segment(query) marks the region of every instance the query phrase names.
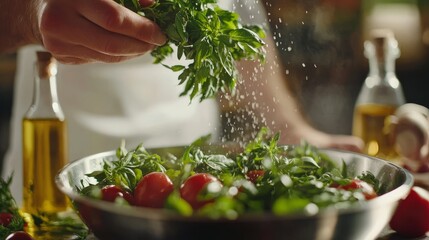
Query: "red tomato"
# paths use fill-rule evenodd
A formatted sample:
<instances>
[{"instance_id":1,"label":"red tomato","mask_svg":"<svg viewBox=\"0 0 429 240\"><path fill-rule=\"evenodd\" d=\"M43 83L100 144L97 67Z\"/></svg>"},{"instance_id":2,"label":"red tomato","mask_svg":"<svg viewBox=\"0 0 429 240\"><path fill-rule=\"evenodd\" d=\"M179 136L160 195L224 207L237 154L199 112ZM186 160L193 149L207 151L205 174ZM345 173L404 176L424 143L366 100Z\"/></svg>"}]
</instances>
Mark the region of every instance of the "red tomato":
<instances>
[{"instance_id":1,"label":"red tomato","mask_svg":"<svg viewBox=\"0 0 429 240\"><path fill-rule=\"evenodd\" d=\"M254 183L258 181L258 180L264 176L265 172L264 170L251 170L247 172L246 176L248 179L249 180Z\"/></svg>"},{"instance_id":2,"label":"red tomato","mask_svg":"<svg viewBox=\"0 0 429 240\"><path fill-rule=\"evenodd\" d=\"M0 225L5 226L3 227L7 227L10 223L12 221L13 215L14 214L8 213L3 212L1 213L0 214Z\"/></svg>"},{"instance_id":3,"label":"red tomato","mask_svg":"<svg viewBox=\"0 0 429 240\"><path fill-rule=\"evenodd\" d=\"M31 235L24 231L18 231L13 233L12 233L8 235L8 237L4 240L34 240L34 239Z\"/></svg>"},{"instance_id":4,"label":"red tomato","mask_svg":"<svg viewBox=\"0 0 429 240\"><path fill-rule=\"evenodd\" d=\"M369 200L374 198L378 196L374 189L371 185L364 181L359 179L353 179L351 182L345 185L341 185L337 186L337 188L347 190L352 190L361 189L366 199Z\"/></svg>"},{"instance_id":5,"label":"red tomato","mask_svg":"<svg viewBox=\"0 0 429 240\"><path fill-rule=\"evenodd\" d=\"M207 173L198 173L189 177L181 186L180 191L181 197L185 200L191 205L193 209L198 209L202 207L208 203L212 202L214 200L203 200L199 199L199 196L202 191L209 183L213 182L217 182L221 184L219 180L215 177Z\"/></svg>"},{"instance_id":6,"label":"red tomato","mask_svg":"<svg viewBox=\"0 0 429 240\"><path fill-rule=\"evenodd\" d=\"M117 197L123 197L130 205L134 205L134 201L135 203L133 196L128 192L123 190L119 187L115 185L107 185L101 189L102 199L105 201L113 202L115 201Z\"/></svg>"},{"instance_id":7,"label":"red tomato","mask_svg":"<svg viewBox=\"0 0 429 240\"><path fill-rule=\"evenodd\" d=\"M406 198L400 201L396 210L389 223L390 227L397 232L397 233L406 237L414 238L423 236L429 232L429 192L424 189L420 187L414 186L409 193Z\"/></svg>"},{"instance_id":8,"label":"red tomato","mask_svg":"<svg viewBox=\"0 0 429 240\"><path fill-rule=\"evenodd\" d=\"M167 198L174 190L174 186L172 182L166 174L161 172L153 172L144 176L138 183L134 192L134 196L137 206L156 208L162 208L164 205Z\"/></svg>"}]
</instances>

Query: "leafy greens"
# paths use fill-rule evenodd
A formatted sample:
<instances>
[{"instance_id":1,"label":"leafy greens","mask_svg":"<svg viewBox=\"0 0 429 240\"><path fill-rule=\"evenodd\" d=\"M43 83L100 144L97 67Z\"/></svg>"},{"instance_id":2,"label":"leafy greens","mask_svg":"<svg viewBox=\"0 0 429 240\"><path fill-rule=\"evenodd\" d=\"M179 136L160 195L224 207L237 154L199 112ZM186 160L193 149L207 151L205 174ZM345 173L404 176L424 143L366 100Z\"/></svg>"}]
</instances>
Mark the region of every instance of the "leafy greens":
<instances>
[{"instance_id":1,"label":"leafy greens","mask_svg":"<svg viewBox=\"0 0 429 240\"><path fill-rule=\"evenodd\" d=\"M4 226L0 223L0 239L4 239L13 232L18 231L22 231L24 227L24 218L20 215L18 207L14 198L13 198L9 188L12 181L12 176L5 180L0 177L0 213L10 213L13 217L11 222L8 226Z\"/></svg>"},{"instance_id":2,"label":"leafy greens","mask_svg":"<svg viewBox=\"0 0 429 240\"><path fill-rule=\"evenodd\" d=\"M12 216L11 222L6 226L2 224L0 219L0 239L5 239L12 233L20 231L27 231L30 224L32 227L32 234L39 239L63 239L67 236L70 236L70 239L77 239L84 240L89 233L88 229L73 211L68 211L48 216L47 214L39 212L37 215L33 214L29 215L21 212L16 202L11 193L10 188L13 178L13 174L9 178L5 179L0 178L0 214L11 214Z\"/></svg>"},{"instance_id":3,"label":"leafy greens","mask_svg":"<svg viewBox=\"0 0 429 240\"><path fill-rule=\"evenodd\" d=\"M155 153L150 153L140 145L135 149L127 152L122 145L117 152L118 159L114 161L104 161L103 170L87 174L96 179L97 183L82 182L79 190L82 194L97 197L94 193L94 189L99 189L112 184L119 186L132 193L137 182L147 173L153 171L165 172L173 182L177 190L190 175L197 173L208 173L216 177L222 182L223 186L218 192L206 192L200 197L215 198L214 202L193 213L176 191L167 198L166 208L187 216L194 214L198 214L215 218L223 217L234 218L245 213L271 212L278 215L300 212L306 212L309 207L315 211L341 203L341 206L347 206L355 202L366 199L362 190L350 191L332 186L345 185L354 180L348 176L345 164L339 166L325 154L314 147L306 143L296 146L278 146L279 134L270 135L264 128L253 142L248 143L242 151L225 154L217 154L216 151L208 152L206 148L209 135L202 137L186 148L180 156L170 155L163 157ZM367 172L357 177L365 180L377 189L379 184L371 173ZM265 173L256 181L251 181L247 174L254 170L261 170ZM215 149L213 145L209 149Z\"/></svg>"},{"instance_id":4,"label":"leafy greens","mask_svg":"<svg viewBox=\"0 0 429 240\"><path fill-rule=\"evenodd\" d=\"M237 79L237 73L234 63L237 60L247 59L264 61L264 55L263 49L265 33L260 26L244 26L240 23L238 14L217 7L217 0L158 0L151 6L142 8L137 0L115 0L120 4L158 24L168 37L168 41L165 45L157 47L152 53L155 58L155 63L161 63L174 52L173 46L177 46L177 58L189 60L187 65L165 66L176 72L180 72L179 79L179 84L185 86L181 96L188 95L191 100L198 96L200 101L212 97L220 91L234 90Z\"/></svg>"}]
</instances>

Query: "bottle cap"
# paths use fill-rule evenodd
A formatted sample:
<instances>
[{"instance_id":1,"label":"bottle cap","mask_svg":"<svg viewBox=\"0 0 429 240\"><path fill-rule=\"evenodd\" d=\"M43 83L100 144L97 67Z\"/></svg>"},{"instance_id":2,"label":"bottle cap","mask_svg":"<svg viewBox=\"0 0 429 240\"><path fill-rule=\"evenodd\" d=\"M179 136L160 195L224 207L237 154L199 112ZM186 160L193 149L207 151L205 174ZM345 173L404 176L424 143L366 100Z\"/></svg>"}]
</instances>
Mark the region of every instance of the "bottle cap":
<instances>
[{"instance_id":1,"label":"bottle cap","mask_svg":"<svg viewBox=\"0 0 429 240\"><path fill-rule=\"evenodd\" d=\"M50 52L44 51L37 51L36 53L37 57L37 61L40 62L44 62L55 61L55 60Z\"/></svg>"},{"instance_id":2,"label":"bottle cap","mask_svg":"<svg viewBox=\"0 0 429 240\"><path fill-rule=\"evenodd\" d=\"M398 43L396 39L393 31L389 29L373 29L370 34L370 40L374 46L374 50L376 55L378 59L383 61L388 57L392 56L393 57L399 57L399 52Z\"/></svg>"},{"instance_id":3,"label":"bottle cap","mask_svg":"<svg viewBox=\"0 0 429 240\"><path fill-rule=\"evenodd\" d=\"M50 52L44 51L38 51L36 52L37 58L37 66L38 74L41 79L50 79L48 78L54 76L57 74L57 70L56 61L55 59Z\"/></svg>"},{"instance_id":4,"label":"bottle cap","mask_svg":"<svg viewBox=\"0 0 429 240\"><path fill-rule=\"evenodd\" d=\"M373 29L370 34L372 40L373 39L375 41L383 41L386 39L394 39L395 37L393 31L389 29Z\"/></svg>"}]
</instances>

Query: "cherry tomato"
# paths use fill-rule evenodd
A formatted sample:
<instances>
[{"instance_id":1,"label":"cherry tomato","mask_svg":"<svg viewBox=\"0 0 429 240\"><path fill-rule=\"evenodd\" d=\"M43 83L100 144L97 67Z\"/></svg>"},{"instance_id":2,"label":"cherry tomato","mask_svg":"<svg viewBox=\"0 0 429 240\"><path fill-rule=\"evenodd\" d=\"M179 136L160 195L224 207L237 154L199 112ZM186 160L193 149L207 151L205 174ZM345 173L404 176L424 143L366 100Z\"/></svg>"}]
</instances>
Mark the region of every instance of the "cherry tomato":
<instances>
[{"instance_id":1,"label":"cherry tomato","mask_svg":"<svg viewBox=\"0 0 429 240\"><path fill-rule=\"evenodd\" d=\"M31 235L24 231L18 231L13 233L12 233L8 235L8 237L4 240L34 240L34 239Z\"/></svg>"},{"instance_id":2,"label":"cherry tomato","mask_svg":"<svg viewBox=\"0 0 429 240\"><path fill-rule=\"evenodd\" d=\"M156 208L162 208L164 205L167 198L174 189L174 185L170 179L165 173L159 172L151 172L143 177L138 183L134 191L134 196L136 205L138 206Z\"/></svg>"},{"instance_id":3,"label":"cherry tomato","mask_svg":"<svg viewBox=\"0 0 429 240\"><path fill-rule=\"evenodd\" d=\"M1 214L0 212L0 225L5 226L3 227L7 227L11 222L13 218L13 214L9 213L2 212Z\"/></svg>"},{"instance_id":4,"label":"cherry tomato","mask_svg":"<svg viewBox=\"0 0 429 240\"><path fill-rule=\"evenodd\" d=\"M251 170L247 172L246 176L248 179L249 180L254 183L256 182L264 176L265 172L264 170Z\"/></svg>"},{"instance_id":5,"label":"cherry tomato","mask_svg":"<svg viewBox=\"0 0 429 240\"><path fill-rule=\"evenodd\" d=\"M371 185L364 181L359 179L353 179L351 182L345 185L338 185L337 187L338 189L351 190L361 189L366 199L369 200L374 198L378 196L374 189Z\"/></svg>"},{"instance_id":6,"label":"cherry tomato","mask_svg":"<svg viewBox=\"0 0 429 240\"><path fill-rule=\"evenodd\" d=\"M135 203L133 196L128 192L123 190L119 187L115 185L107 185L101 189L102 199L105 201L113 202L115 201L117 197L123 197L130 205L134 205L134 201Z\"/></svg>"},{"instance_id":7,"label":"cherry tomato","mask_svg":"<svg viewBox=\"0 0 429 240\"><path fill-rule=\"evenodd\" d=\"M415 238L423 236L429 232L429 192L424 189L420 187L414 186L411 190L407 197L399 202L398 206L393 215L388 225L399 234L406 237Z\"/></svg>"},{"instance_id":8,"label":"cherry tomato","mask_svg":"<svg viewBox=\"0 0 429 240\"><path fill-rule=\"evenodd\" d=\"M208 203L213 202L213 199L203 200L199 199L199 196L202 191L208 184L213 182L217 182L221 184L219 180L215 177L207 173L198 173L189 177L181 186L180 191L181 197L185 200L191 205L193 209L198 209L202 207Z\"/></svg>"}]
</instances>

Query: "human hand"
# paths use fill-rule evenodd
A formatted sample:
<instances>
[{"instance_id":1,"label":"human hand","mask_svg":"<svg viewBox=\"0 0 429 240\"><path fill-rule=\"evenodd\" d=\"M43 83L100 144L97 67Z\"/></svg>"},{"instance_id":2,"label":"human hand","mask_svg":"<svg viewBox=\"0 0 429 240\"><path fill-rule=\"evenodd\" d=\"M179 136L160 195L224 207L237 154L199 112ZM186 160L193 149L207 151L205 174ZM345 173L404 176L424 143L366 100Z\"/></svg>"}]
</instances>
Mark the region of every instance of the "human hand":
<instances>
[{"instance_id":1,"label":"human hand","mask_svg":"<svg viewBox=\"0 0 429 240\"><path fill-rule=\"evenodd\" d=\"M320 131L308 126L292 129L285 129L286 134L280 139L280 142L286 144L297 144L301 141L305 141L314 146L321 148L332 148L350 151L361 153L364 147L364 143L362 139L358 137L349 135L340 135L330 134Z\"/></svg>"},{"instance_id":2,"label":"human hand","mask_svg":"<svg viewBox=\"0 0 429 240\"><path fill-rule=\"evenodd\" d=\"M159 45L163 45L166 41L166 37L155 23L110 0L42 0L38 12L38 21L35 34L43 44L46 49L51 52L56 59L61 62L71 64L79 64L91 62L120 62L146 53ZM153 3L153 0L140 0L140 4L147 6Z\"/></svg>"},{"instance_id":3,"label":"human hand","mask_svg":"<svg viewBox=\"0 0 429 240\"><path fill-rule=\"evenodd\" d=\"M333 148L351 151L361 153L364 147L364 143L363 140L357 137L348 135L327 135L323 141L323 138L319 144L317 144L321 147L324 147Z\"/></svg>"}]
</instances>

